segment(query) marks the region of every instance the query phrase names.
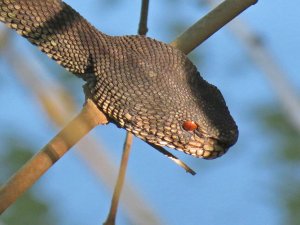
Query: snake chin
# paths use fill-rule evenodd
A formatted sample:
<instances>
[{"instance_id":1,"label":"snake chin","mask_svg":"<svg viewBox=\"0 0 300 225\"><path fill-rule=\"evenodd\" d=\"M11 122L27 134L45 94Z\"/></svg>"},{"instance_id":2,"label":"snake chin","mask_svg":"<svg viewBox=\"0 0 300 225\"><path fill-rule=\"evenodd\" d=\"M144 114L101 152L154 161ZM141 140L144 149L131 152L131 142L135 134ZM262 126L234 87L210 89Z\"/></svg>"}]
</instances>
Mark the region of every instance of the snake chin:
<instances>
[{"instance_id":1,"label":"snake chin","mask_svg":"<svg viewBox=\"0 0 300 225\"><path fill-rule=\"evenodd\" d=\"M151 135L146 136L146 138L137 131L136 130L126 129L129 131L133 133L138 137L147 142L150 144L163 147L166 146L170 148L178 150L198 158L209 159L214 159L219 157L226 153L230 146L229 146L214 138L195 135L192 136L188 141L184 143L176 141L166 138L162 139L158 139L154 136L149 136Z\"/></svg>"},{"instance_id":2,"label":"snake chin","mask_svg":"<svg viewBox=\"0 0 300 225\"><path fill-rule=\"evenodd\" d=\"M196 141L197 145L193 144L196 142L194 141L190 141L183 150L185 153L196 157L198 158L209 159L214 159L219 157L225 154L228 149L226 148L225 148L216 141L212 139L205 139L207 140L202 140L203 143L199 146L199 142L197 142Z\"/></svg>"},{"instance_id":3,"label":"snake chin","mask_svg":"<svg viewBox=\"0 0 300 225\"><path fill-rule=\"evenodd\" d=\"M196 135L195 135L185 144L178 143L174 142L169 143L165 141L162 141L154 142L155 145L162 146L166 146L183 152L198 158L209 159L214 159L219 157L225 154L229 148L227 145L213 138L205 137L201 137L201 138Z\"/></svg>"},{"instance_id":4,"label":"snake chin","mask_svg":"<svg viewBox=\"0 0 300 225\"><path fill-rule=\"evenodd\" d=\"M170 148L178 150L183 152L187 154L198 158L209 159L214 159L220 157L228 151L229 147L233 145L236 141L236 137L234 141L229 142L227 138L220 139L213 137L211 137L206 133L202 131L194 132L184 132L179 133L179 137L175 135L171 136L164 135L162 132L154 133L149 133L149 131L145 131L132 125L127 123L125 127L129 132L131 132L138 137L151 145L163 147L166 146ZM184 136L181 134L187 134Z\"/></svg>"},{"instance_id":5,"label":"snake chin","mask_svg":"<svg viewBox=\"0 0 300 225\"><path fill-rule=\"evenodd\" d=\"M209 159L214 159L219 157L226 153L228 149L225 145L218 140L208 137L200 137L196 135L194 135L181 151L182 150L184 152L198 158Z\"/></svg>"}]
</instances>

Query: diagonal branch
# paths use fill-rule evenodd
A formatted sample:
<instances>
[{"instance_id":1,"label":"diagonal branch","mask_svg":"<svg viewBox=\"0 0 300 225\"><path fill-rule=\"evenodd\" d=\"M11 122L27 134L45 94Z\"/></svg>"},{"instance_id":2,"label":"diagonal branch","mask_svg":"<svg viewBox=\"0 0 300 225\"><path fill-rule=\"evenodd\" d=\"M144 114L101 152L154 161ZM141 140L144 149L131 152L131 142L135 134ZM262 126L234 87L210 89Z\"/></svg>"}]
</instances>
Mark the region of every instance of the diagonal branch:
<instances>
[{"instance_id":1,"label":"diagonal branch","mask_svg":"<svg viewBox=\"0 0 300 225\"><path fill-rule=\"evenodd\" d=\"M147 143L151 146L158 151L164 155L169 158L178 165L182 167L186 172L191 174L192 175L196 175L196 172L193 170L183 162L171 153L163 148L164 147L158 146L156 146L150 143Z\"/></svg>"},{"instance_id":2,"label":"diagonal branch","mask_svg":"<svg viewBox=\"0 0 300 225\"><path fill-rule=\"evenodd\" d=\"M121 163L119 170L119 173L113 195L111 206L108 217L104 225L114 225L115 223L116 215L118 207L118 205L120 197L124 182L128 162L130 154L131 146L133 138L133 134L127 131L126 140L124 144L123 152L122 156Z\"/></svg>"},{"instance_id":3,"label":"diagonal branch","mask_svg":"<svg viewBox=\"0 0 300 225\"><path fill-rule=\"evenodd\" d=\"M257 2L259 0L225 0L219 5L206 15L189 28L175 40L171 44L172 46L181 50L186 54L190 53L194 49L202 43L226 24L237 16L246 9Z\"/></svg>"},{"instance_id":4,"label":"diagonal branch","mask_svg":"<svg viewBox=\"0 0 300 225\"><path fill-rule=\"evenodd\" d=\"M96 126L102 124L106 124L108 121L105 115L100 112L90 100L87 100L87 102L80 113L69 123L39 152L30 160L14 175L11 178L0 190L0 214L21 195L38 180L41 175L42 175L73 146L87 133Z\"/></svg>"}]
</instances>

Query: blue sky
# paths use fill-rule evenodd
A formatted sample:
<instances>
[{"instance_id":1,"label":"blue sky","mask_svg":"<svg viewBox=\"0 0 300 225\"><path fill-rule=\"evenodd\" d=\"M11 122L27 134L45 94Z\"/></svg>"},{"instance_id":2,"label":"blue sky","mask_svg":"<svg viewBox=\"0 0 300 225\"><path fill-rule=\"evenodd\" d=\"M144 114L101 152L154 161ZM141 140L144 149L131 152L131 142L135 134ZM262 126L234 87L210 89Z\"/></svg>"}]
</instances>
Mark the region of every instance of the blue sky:
<instances>
[{"instance_id":1,"label":"blue sky","mask_svg":"<svg viewBox=\"0 0 300 225\"><path fill-rule=\"evenodd\" d=\"M261 225L281 225L284 216L277 204L274 184L277 178L273 165L266 163L274 142L273 137L262 129L253 114L257 105L277 101L277 97L265 76L248 57L243 46L230 31L225 27L194 51L204 56L203 60L194 61L203 77L220 88L240 129L240 137L238 143L224 156L215 160L206 161L175 152L179 157L191 165L199 173L194 177L189 175L140 140L135 139L128 170L128 177L138 191L163 220L166 224L179 225L185 224L190 225L204 224L209 225ZM73 149L39 180L34 188L39 191L40 196L49 200L55 213L61 216L62 224L99 224L104 221L109 208L111 193L94 175ZM287 78L297 90L300 86L299 72L300 68L298 55L300 51L299 38L299 9L297 1L261 1L239 17L263 38L264 43L273 54L275 59L287 74ZM0 112L0 133L1 137L6 131L16 132L37 150L49 141L58 131L44 115L33 94L17 82L5 60L0 60L0 83L1 94L0 99L4 107ZM110 7L100 0L79 1L69 0L67 2L101 31L113 35L136 34L140 7L140 1L125 0ZM174 20L182 20L186 24L192 24L204 14L205 10L196 7L195 1L177 1L178 6L170 8L167 1L151 1L149 17L149 36L168 42L174 39L168 32L167 26ZM113 159L119 162L125 132L112 125L97 128L90 134L101 140ZM30 57L39 58L39 52L20 37L15 37L16 45L25 52L31 52ZM117 224L126 224L126 216L121 209ZM52 79L52 72L45 71L45 79ZM78 82L78 91L81 88L82 83ZM45 56L42 60L47 60Z\"/></svg>"}]
</instances>

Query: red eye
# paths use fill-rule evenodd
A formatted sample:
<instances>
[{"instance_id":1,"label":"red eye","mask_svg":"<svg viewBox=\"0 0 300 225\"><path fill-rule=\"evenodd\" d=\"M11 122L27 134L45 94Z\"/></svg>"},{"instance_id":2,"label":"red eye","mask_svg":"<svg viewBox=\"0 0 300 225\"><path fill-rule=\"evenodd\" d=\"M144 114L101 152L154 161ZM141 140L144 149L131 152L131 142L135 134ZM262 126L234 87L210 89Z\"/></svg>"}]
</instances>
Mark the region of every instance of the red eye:
<instances>
[{"instance_id":1,"label":"red eye","mask_svg":"<svg viewBox=\"0 0 300 225\"><path fill-rule=\"evenodd\" d=\"M195 131L193 130L197 129L198 126L197 125L194 121L188 120L184 122L182 126L184 130L189 131Z\"/></svg>"}]
</instances>

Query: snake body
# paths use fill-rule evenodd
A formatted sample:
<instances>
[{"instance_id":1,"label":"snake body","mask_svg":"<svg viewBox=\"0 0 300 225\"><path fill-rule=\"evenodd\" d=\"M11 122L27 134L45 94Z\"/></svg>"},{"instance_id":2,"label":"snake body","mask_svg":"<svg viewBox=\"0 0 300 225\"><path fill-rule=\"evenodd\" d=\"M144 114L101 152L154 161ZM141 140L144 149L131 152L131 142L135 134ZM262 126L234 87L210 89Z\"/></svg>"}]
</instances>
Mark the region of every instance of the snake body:
<instances>
[{"instance_id":1,"label":"snake body","mask_svg":"<svg viewBox=\"0 0 300 225\"><path fill-rule=\"evenodd\" d=\"M162 42L143 36L109 36L97 30L78 13L67 4L59 0L0 0L0 21L4 22L7 26L15 30L62 66L77 76L85 80L85 93L110 120L120 127L124 128L143 140L153 145L171 147L191 155L208 159L215 158L222 155L237 141L238 129L231 115L219 90L201 77L196 68L182 52ZM189 121L192 125L193 129L186 128Z\"/></svg>"}]
</instances>

